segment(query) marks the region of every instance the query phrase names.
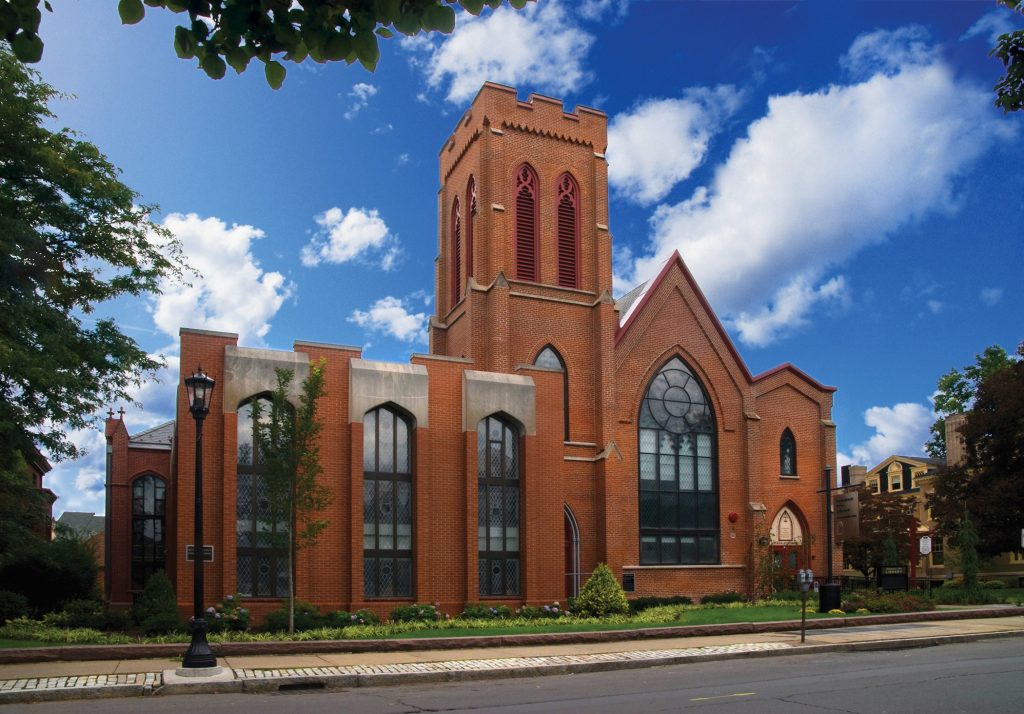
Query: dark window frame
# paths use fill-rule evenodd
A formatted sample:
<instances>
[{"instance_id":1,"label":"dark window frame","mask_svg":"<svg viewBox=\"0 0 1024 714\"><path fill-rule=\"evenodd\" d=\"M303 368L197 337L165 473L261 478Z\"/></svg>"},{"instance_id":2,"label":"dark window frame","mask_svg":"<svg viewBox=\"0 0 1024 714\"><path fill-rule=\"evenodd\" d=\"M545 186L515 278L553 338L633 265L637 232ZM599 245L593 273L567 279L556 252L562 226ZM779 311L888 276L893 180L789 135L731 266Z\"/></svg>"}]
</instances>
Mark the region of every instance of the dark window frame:
<instances>
[{"instance_id":1,"label":"dark window frame","mask_svg":"<svg viewBox=\"0 0 1024 714\"><path fill-rule=\"evenodd\" d=\"M780 437L779 448L780 460L779 464L780 468L780 475L787 476L797 476L797 446L795 437L789 427L785 428ZM790 462L788 470L786 467L786 458L787 446L790 451Z\"/></svg>"},{"instance_id":2,"label":"dark window frame","mask_svg":"<svg viewBox=\"0 0 1024 714\"><path fill-rule=\"evenodd\" d=\"M478 509L478 589L480 598L520 597L522 590L522 451L519 430L508 420L498 415L491 415L478 422L478 461L477 465ZM498 447L498 462L505 473L494 473L494 465L489 455L494 445ZM502 525L493 527L501 532L492 539L492 519L496 509ZM509 515L514 507L515 523L511 526ZM497 439L492 432L492 427L498 428ZM514 536L515 549L508 547ZM496 579L501 581L501 587L494 587Z\"/></svg>"},{"instance_id":3,"label":"dark window frame","mask_svg":"<svg viewBox=\"0 0 1024 714\"><path fill-rule=\"evenodd\" d=\"M166 570L166 506L167 484L165 479L153 473L144 473L132 480L131 565L131 591L140 591L144 589L147 580L158 571ZM147 508L147 491L152 489L152 508ZM143 541L147 534L150 530L151 542L147 543Z\"/></svg>"}]
</instances>

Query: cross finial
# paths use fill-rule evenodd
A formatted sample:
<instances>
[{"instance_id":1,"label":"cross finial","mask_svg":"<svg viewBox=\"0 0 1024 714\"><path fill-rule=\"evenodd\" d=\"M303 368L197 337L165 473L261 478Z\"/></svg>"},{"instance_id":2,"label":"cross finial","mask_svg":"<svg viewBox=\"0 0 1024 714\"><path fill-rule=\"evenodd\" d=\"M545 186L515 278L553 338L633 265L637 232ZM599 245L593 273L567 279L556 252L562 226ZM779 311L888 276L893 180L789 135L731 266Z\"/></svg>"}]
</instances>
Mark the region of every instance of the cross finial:
<instances>
[{"instance_id":1,"label":"cross finial","mask_svg":"<svg viewBox=\"0 0 1024 714\"><path fill-rule=\"evenodd\" d=\"M125 414L125 410L122 405L122 407L120 407L118 411L119 417L122 421Z\"/></svg>"},{"instance_id":2,"label":"cross finial","mask_svg":"<svg viewBox=\"0 0 1024 714\"><path fill-rule=\"evenodd\" d=\"M108 412L108 417L109 419L113 419L114 413L113 409L109 407Z\"/></svg>"}]
</instances>

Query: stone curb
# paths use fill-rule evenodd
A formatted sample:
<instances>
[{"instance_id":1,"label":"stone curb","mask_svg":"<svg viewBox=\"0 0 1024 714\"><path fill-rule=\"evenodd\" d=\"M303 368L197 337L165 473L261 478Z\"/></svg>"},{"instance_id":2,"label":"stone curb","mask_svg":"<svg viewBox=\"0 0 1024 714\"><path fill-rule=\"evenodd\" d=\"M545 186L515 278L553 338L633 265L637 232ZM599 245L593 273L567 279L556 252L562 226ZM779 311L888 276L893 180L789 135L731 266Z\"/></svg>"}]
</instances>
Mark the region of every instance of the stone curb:
<instances>
[{"instance_id":1,"label":"stone curb","mask_svg":"<svg viewBox=\"0 0 1024 714\"><path fill-rule=\"evenodd\" d=\"M530 660L556 660L549 664L542 662L516 667L502 667L482 661L479 668L454 668L449 671L428 671L416 672L387 672L352 674L318 674L316 670L329 668L306 668L309 673L277 675L268 670L234 670L236 680L212 682L198 681L168 686L126 684L56 689L0 691L0 704L164 694L263 693L294 689L337 690L370 687L447 682L477 681L633 669L689 663L775 656L911 649L1010 637L1024 637L1024 629L995 632L815 645L786 645L778 643L751 644L747 650L719 651L731 646L714 646L695 649L709 652L691 651L682 654L638 653L609 653L593 657L594 661L572 662L573 656L519 658ZM764 649L755 649L769 644L775 645ZM456 666L461 663L440 663Z\"/></svg>"},{"instance_id":2,"label":"stone curb","mask_svg":"<svg viewBox=\"0 0 1024 714\"><path fill-rule=\"evenodd\" d=\"M211 646L217 656L320 654L376 652L393 652L590 643L738 634L754 634L789 631L798 626L799 620L668 627L595 632L575 632L510 635L378 640L342 640L287 642L235 642L215 644ZM181 656L187 647L187 643L144 645L84 645L43 648L15 648L0 650L0 664L30 663L52 661L85 661L125 659L171 658ZM855 618L824 618L807 620L807 630L836 629L847 627L1019 616L1024 614L1024 607L1004 606L991 608L859 616Z\"/></svg>"}]
</instances>

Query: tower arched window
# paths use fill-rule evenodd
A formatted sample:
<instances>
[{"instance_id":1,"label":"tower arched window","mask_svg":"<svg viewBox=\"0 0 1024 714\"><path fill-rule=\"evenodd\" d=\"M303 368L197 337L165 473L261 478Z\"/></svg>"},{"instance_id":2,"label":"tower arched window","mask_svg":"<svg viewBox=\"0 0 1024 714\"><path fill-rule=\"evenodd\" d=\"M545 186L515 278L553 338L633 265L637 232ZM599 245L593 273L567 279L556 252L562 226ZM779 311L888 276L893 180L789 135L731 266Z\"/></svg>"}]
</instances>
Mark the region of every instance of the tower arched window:
<instances>
[{"instance_id":1,"label":"tower arched window","mask_svg":"<svg viewBox=\"0 0 1024 714\"><path fill-rule=\"evenodd\" d=\"M451 236L451 285L452 307L461 299L462 278L461 273L461 236L462 232L461 209L459 200L457 197L453 204L450 224Z\"/></svg>"},{"instance_id":2,"label":"tower arched window","mask_svg":"<svg viewBox=\"0 0 1024 714\"><path fill-rule=\"evenodd\" d=\"M132 485L131 590L142 590L150 576L166 568L165 514L166 510L166 486L164 480L152 474L147 474L135 479Z\"/></svg>"},{"instance_id":3,"label":"tower arched window","mask_svg":"<svg viewBox=\"0 0 1024 714\"><path fill-rule=\"evenodd\" d=\"M258 446L257 426L265 427L270 421L272 405L269 396L257 396L246 401L237 410L236 519L236 566L237 590L240 595L259 597L282 597L287 595L289 575L288 570L287 545L288 517L283 506L274 507L265 474L264 462ZM259 421L255 418L254 411L259 413Z\"/></svg>"},{"instance_id":4,"label":"tower arched window","mask_svg":"<svg viewBox=\"0 0 1024 714\"><path fill-rule=\"evenodd\" d=\"M529 164L524 164L516 171L515 188L516 213L515 218L516 252L516 277L521 280L537 281L537 235L539 227L538 212L538 182L536 174Z\"/></svg>"},{"instance_id":5,"label":"tower arched window","mask_svg":"<svg viewBox=\"0 0 1024 714\"><path fill-rule=\"evenodd\" d=\"M551 346L549 345L541 350L534 362L536 366L560 370L563 374L563 403L564 425L564 441L570 441L569 428L569 375L563 359L559 353Z\"/></svg>"},{"instance_id":6,"label":"tower arched window","mask_svg":"<svg viewBox=\"0 0 1024 714\"><path fill-rule=\"evenodd\" d=\"M573 288L579 287L579 189L577 183L569 173L564 173L558 181L557 206L557 235L558 285Z\"/></svg>"},{"instance_id":7,"label":"tower arched window","mask_svg":"<svg viewBox=\"0 0 1024 714\"><path fill-rule=\"evenodd\" d=\"M519 437L516 428L497 416L489 416L478 423L478 561L479 595L484 596L511 596L520 594L520 474Z\"/></svg>"},{"instance_id":8,"label":"tower arched window","mask_svg":"<svg viewBox=\"0 0 1024 714\"><path fill-rule=\"evenodd\" d=\"M412 596L413 581L412 570L413 532L412 433L411 422L394 409L384 406L367 412L363 422L363 532L364 594L366 598L407 598Z\"/></svg>"},{"instance_id":9,"label":"tower arched window","mask_svg":"<svg viewBox=\"0 0 1024 714\"><path fill-rule=\"evenodd\" d=\"M476 183L474 177L471 176L468 183L466 200L467 208L467 218L465 228L465 273L467 278L475 276L473 259L474 257L473 253L474 245L474 228L475 218L477 214L477 206Z\"/></svg>"},{"instance_id":10,"label":"tower arched window","mask_svg":"<svg viewBox=\"0 0 1024 714\"><path fill-rule=\"evenodd\" d=\"M638 424L640 520L640 559L642 564L687 564L719 562L719 517L715 422L706 391L691 369L679 357L674 357L661 368L651 381L641 404Z\"/></svg>"},{"instance_id":11,"label":"tower arched window","mask_svg":"<svg viewBox=\"0 0 1024 714\"><path fill-rule=\"evenodd\" d=\"M783 432L780 441L780 474L786 476L793 476L797 475L796 446L796 442L793 434L788 427Z\"/></svg>"}]
</instances>

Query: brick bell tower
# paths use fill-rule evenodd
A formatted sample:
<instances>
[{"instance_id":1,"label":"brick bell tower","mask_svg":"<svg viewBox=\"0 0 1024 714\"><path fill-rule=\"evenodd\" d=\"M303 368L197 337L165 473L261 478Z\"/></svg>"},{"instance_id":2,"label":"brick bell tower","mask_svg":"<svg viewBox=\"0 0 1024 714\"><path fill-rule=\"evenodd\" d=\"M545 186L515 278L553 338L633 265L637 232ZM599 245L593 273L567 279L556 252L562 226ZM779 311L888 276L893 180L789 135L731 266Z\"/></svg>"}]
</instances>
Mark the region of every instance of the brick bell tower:
<instances>
[{"instance_id":1,"label":"brick bell tower","mask_svg":"<svg viewBox=\"0 0 1024 714\"><path fill-rule=\"evenodd\" d=\"M554 365L553 351L568 374L566 442L609 443L612 425L602 425L602 414L611 414L614 333L618 322L612 298L611 239L608 226L607 169L607 116L601 111L583 107L567 113L561 101L535 94L520 102L513 88L486 82L440 151L440 188L438 196L439 249L436 264L436 313L431 320L431 353L472 359L476 370L511 373L521 364L534 364L542 352L541 364Z\"/></svg>"}]
</instances>

